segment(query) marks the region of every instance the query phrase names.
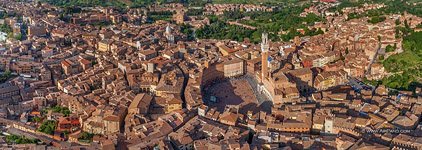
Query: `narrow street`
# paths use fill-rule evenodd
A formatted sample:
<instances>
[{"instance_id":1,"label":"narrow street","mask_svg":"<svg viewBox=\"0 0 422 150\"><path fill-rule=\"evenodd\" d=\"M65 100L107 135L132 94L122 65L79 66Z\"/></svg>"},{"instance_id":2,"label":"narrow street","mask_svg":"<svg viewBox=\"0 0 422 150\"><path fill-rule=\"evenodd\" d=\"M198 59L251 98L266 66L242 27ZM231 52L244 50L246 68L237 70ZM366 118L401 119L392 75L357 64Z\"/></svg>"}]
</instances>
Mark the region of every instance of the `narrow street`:
<instances>
[{"instance_id":1,"label":"narrow street","mask_svg":"<svg viewBox=\"0 0 422 150\"><path fill-rule=\"evenodd\" d=\"M374 56L370 62L368 66L368 68L364 75L365 76L369 74L370 74L372 65L376 60L378 56L379 52L381 49L381 43L379 42L377 51L376 52Z\"/></svg>"}]
</instances>

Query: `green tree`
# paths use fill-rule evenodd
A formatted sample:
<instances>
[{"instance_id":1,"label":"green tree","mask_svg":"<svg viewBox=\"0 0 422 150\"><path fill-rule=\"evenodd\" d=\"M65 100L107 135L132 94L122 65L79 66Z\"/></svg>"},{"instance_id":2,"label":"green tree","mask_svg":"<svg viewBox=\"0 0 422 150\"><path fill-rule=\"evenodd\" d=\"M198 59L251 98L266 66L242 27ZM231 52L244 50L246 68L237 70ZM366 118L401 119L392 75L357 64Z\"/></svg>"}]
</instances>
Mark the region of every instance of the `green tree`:
<instances>
[{"instance_id":1,"label":"green tree","mask_svg":"<svg viewBox=\"0 0 422 150\"><path fill-rule=\"evenodd\" d=\"M404 21L405 28L410 28L408 22L406 18Z\"/></svg>"},{"instance_id":2,"label":"green tree","mask_svg":"<svg viewBox=\"0 0 422 150\"><path fill-rule=\"evenodd\" d=\"M92 141L94 134L86 132L82 132L78 140L82 142L88 143L92 142Z\"/></svg>"},{"instance_id":3,"label":"green tree","mask_svg":"<svg viewBox=\"0 0 422 150\"><path fill-rule=\"evenodd\" d=\"M183 34L187 35L187 39L190 40L194 40L194 32L192 28L193 28L192 26L187 24L182 24L180 28L182 33L185 33Z\"/></svg>"},{"instance_id":4,"label":"green tree","mask_svg":"<svg viewBox=\"0 0 422 150\"><path fill-rule=\"evenodd\" d=\"M70 108L58 106L55 106L51 108L47 108L46 110L51 110L56 113L61 113L65 116L69 116L71 113L72 112L68 109Z\"/></svg>"},{"instance_id":5,"label":"green tree","mask_svg":"<svg viewBox=\"0 0 422 150\"><path fill-rule=\"evenodd\" d=\"M387 45L385 49L386 52L394 52L395 50L397 48L390 45Z\"/></svg>"},{"instance_id":6,"label":"green tree","mask_svg":"<svg viewBox=\"0 0 422 150\"><path fill-rule=\"evenodd\" d=\"M48 134L52 135L56 129L57 125L57 122L52 120L46 120L48 121L44 121L40 126L38 129L38 131Z\"/></svg>"},{"instance_id":7,"label":"green tree","mask_svg":"<svg viewBox=\"0 0 422 150\"><path fill-rule=\"evenodd\" d=\"M13 32L12 29L8 24L5 23L1 25L0 28L0 32L4 32L4 33L8 34Z\"/></svg>"},{"instance_id":8,"label":"green tree","mask_svg":"<svg viewBox=\"0 0 422 150\"><path fill-rule=\"evenodd\" d=\"M23 35L20 33L16 35L13 37L17 40L21 41L23 39Z\"/></svg>"},{"instance_id":9,"label":"green tree","mask_svg":"<svg viewBox=\"0 0 422 150\"><path fill-rule=\"evenodd\" d=\"M4 83L5 82L12 77L13 77L11 72L9 71L10 70L6 71L2 74L0 74L0 83Z\"/></svg>"},{"instance_id":10,"label":"green tree","mask_svg":"<svg viewBox=\"0 0 422 150\"><path fill-rule=\"evenodd\" d=\"M386 20L386 17L384 16L374 16L376 17L372 17L372 18L368 20L368 23L376 24L377 23L382 22Z\"/></svg>"},{"instance_id":11,"label":"green tree","mask_svg":"<svg viewBox=\"0 0 422 150\"><path fill-rule=\"evenodd\" d=\"M396 25L400 25L401 24L400 19L396 19L395 22Z\"/></svg>"},{"instance_id":12,"label":"green tree","mask_svg":"<svg viewBox=\"0 0 422 150\"><path fill-rule=\"evenodd\" d=\"M379 58L380 61L384 60L384 55L380 55Z\"/></svg>"},{"instance_id":13,"label":"green tree","mask_svg":"<svg viewBox=\"0 0 422 150\"><path fill-rule=\"evenodd\" d=\"M39 117L33 117L32 120L33 122L37 122L37 123L41 121L41 118Z\"/></svg>"},{"instance_id":14,"label":"green tree","mask_svg":"<svg viewBox=\"0 0 422 150\"><path fill-rule=\"evenodd\" d=\"M189 9L186 13L187 16L201 16L203 13L203 9Z\"/></svg>"},{"instance_id":15,"label":"green tree","mask_svg":"<svg viewBox=\"0 0 422 150\"><path fill-rule=\"evenodd\" d=\"M36 144L41 141L37 139L33 139L27 138L24 136L20 136L12 134L6 136L6 142L9 144Z\"/></svg>"}]
</instances>

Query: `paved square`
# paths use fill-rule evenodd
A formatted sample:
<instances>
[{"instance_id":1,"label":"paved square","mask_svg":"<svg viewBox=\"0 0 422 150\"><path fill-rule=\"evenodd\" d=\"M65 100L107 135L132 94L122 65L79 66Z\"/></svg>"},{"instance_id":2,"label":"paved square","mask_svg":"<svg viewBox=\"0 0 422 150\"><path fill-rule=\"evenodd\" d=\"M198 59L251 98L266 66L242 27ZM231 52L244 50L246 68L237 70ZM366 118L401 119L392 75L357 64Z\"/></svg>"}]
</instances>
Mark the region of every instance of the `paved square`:
<instances>
[{"instance_id":1,"label":"paved square","mask_svg":"<svg viewBox=\"0 0 422 150\"><path fill-rule=\"evenodd\" d=\"M238 105L240 109L239 112L241 113L245 113L249 110L254 111L259 111L259 108L257 108L258 102L253 90L251 86L246 79L231 79L216 84L209 87L207 92L209 96L216 96L218 101L217 103L209 102L208 105L212 108L217 108L217 110L222 111L223 111L226 105Z\"/></svg>"}]
</instances>

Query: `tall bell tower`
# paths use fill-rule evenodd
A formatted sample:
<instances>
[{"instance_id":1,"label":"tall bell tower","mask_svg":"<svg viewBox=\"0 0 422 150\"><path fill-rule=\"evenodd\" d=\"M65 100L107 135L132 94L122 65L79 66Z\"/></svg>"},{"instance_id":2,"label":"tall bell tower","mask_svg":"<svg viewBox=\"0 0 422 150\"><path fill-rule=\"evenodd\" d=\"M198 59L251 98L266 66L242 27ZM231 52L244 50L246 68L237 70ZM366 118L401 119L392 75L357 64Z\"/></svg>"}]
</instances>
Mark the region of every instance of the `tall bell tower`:
<instances>
[{"instance_id":1,"label":"tall bell tower","mask_svg":"<svg viewBox=\"0 0 422 150\"><path fill-rule=\"evenodd\" d=\"M262 37L261 50L261 64L262 62L261 71L261 82L266 78L268 77L268 55L269 47L268 34L266 33L262 33Z\"/></svg>"}]
</instances>

